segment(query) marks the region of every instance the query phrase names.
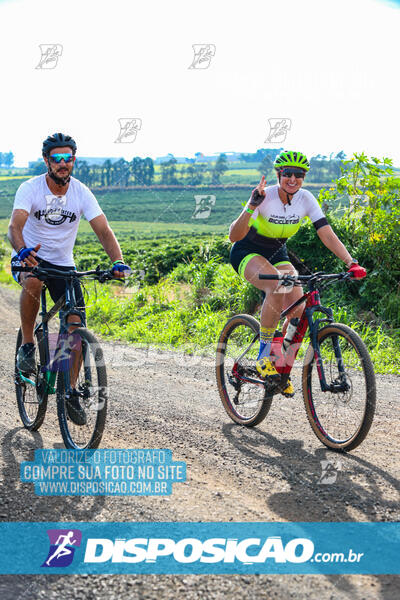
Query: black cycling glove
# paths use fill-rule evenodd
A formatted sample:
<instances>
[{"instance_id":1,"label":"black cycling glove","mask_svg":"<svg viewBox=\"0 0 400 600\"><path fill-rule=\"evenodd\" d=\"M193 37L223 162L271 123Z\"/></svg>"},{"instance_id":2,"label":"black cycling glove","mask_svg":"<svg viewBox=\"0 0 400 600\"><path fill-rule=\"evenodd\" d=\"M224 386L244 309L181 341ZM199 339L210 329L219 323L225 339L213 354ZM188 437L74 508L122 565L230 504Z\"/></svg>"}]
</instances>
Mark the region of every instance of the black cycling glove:
<instances>
[{"instance_id":1,"label":"black cycling glove","mask_svg":"<svg viewBox=\"0 0 400 600\"><path fill-rule=\"evenodd\" d=\"M255 188L252 192L252 194L250 200L250 204L254 206L258 206L262 203L265 198L265 191L264 194L260 194L257 188Z\"/></svg>"}]
</instances>

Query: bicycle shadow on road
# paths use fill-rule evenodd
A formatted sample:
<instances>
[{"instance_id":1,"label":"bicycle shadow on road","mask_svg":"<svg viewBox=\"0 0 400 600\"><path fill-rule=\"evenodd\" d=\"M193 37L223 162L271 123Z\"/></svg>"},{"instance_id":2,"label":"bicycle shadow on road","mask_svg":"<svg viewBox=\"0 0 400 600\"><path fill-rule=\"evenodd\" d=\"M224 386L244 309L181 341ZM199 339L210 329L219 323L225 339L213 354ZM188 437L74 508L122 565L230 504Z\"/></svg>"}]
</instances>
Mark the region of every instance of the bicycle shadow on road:
<instances>
[{"instance_id":1,"label":"bicycle shadow on road","mask_svg":"<svg viewBox=\"0 0 400 600\"><path fill-rule=\"evenodd\" d=\"M256 470L265 469L265 475L283 480L290 485L290 490L273 494L268 497L268 505L276 514L289 521L315 521L323 520L348 521L357 519L352 510L358 511L368 521L378 520L384 508L390 515L384 520L396 520L396 511L400 511L400 481L374 464L354 454L333 452L325 448L318 448L311 452L305 449L303 440L282 440L262 430L246 428L230 424L223 427L223 433L227 440L252 462Z\"/></svg>"},{"instance_id":2,"label":"bicycle shadow on road","mask_svg":"<svg viewBox=\"0 0 400 600\"><path fill-rule=\"evenodd\" d=\"M247 465L259 474L260 470L265 473L266 483L266 503L271 510L284 521L302 522L323 521L398 521L400 510L400 481L374 464L354 454L333 452L325 448L318 448L311 451L305 450L303 440L282 440L260 429L249 429L232 424L223 425L222 432L229 443L245 456ZM386 586L377 597L395 598L392 593L399 584L399 575L369 575L377 580L380 586ZM347 575L325 575L334 585L351 598L357 598L356 590ZM285 490L268 494L272 478L281 487L290 488ZM329 470L329 464L334 467Z\"/></svg>"},{"instance_id":3,"label":"bicycle shadow on road","mask_svg":"<svg viewBox=\"0 0 400 600\"><path fill-rule=\"evenodd\" d=\"M2 480L0 484L0 512L2 521L92 521L100 513L105 503L105 496L39 496L35 494L33 483L21 483L20 478L20 464L24 461L34 461L34 449L43 448L43 441L39 432L28 432L23 428L17 427L7 433L2 440Z\"/></svg>"}]
</instances>

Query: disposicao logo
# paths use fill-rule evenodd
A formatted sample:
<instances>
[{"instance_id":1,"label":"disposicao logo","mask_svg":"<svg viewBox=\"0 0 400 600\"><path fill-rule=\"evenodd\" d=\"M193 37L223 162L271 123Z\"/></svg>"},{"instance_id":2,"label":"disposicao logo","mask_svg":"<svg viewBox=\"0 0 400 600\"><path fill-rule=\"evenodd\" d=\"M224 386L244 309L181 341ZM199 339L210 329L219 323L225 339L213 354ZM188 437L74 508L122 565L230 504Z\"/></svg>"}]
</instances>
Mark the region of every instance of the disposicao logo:
<instances>
[{"instance_id":1,"label":"disposicao logo","mask_svg":"<svg viewBox=\"0 0 400 600\"><path fill-rule=\"evenodd\" d=\"M302 563L307 561L312 557L314 550L314 545L312 541L306 538L296 538L291 540L284 546L279 536L272 536L264 540L257 538L249 538L241 540L226 538L211 538L203 541L196 538L185 538L178 541L168 538L138 538L126 539L122 538L113 540L105 538L98 539L92 538L87 540L84 563L104 563L110 560L114 563L155 563L159 558L172 560L178 563L193 563L198 561L202 563L233 563L237 560L245 564L264 563L267 559L271 559L277 563Z\"/></svg>"},{"instance_id":2,"label":"disposicao logo","mask_svg":"<svg viewBox=\"0 0 400 600\"><path fill-rule=\"evenodd\" d=\"M75 551L76 548L80 546L82 538L82 534L80 530L74 529L51 529L46 531L49 538L50 546L46 561L40 566L45 567L67 567L72 563Z\"/></svg>"}]
</instances>

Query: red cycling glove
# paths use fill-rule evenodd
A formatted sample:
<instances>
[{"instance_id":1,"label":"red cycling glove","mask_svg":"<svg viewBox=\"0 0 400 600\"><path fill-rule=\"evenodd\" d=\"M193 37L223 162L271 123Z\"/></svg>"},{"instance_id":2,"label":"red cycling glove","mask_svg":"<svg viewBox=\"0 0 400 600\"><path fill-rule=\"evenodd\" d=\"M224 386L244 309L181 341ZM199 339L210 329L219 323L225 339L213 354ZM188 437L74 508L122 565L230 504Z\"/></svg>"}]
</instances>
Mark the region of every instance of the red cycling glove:
<instances>
[{"instance_id":1,"label":"red cycling glove","mask_svg":"<svg viewBox=\"0 0 400 600\"><path fill-rule=\"evenodd\" d=\"M358 264L352 264L348 270L349 271L346 272L351 273L353 279L361 279L365 277L367 273L366 269L362 267Z\"/></svg>"}]
</instances>

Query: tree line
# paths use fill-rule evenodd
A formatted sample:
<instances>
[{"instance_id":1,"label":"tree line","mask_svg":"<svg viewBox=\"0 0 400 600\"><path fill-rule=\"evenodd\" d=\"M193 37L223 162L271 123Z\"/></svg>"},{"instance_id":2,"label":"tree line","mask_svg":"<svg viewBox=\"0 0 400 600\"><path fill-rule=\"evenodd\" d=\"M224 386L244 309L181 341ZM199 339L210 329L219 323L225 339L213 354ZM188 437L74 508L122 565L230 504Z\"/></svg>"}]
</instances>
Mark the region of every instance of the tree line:
<instances>
[{"instance_id":1,"label":"tree line","mask_svg":"<svg viewBox=\"0 0 400 600\"><path fill-rule=\"evenodd\" d=\"M119 187L123 188L136 185L149 186L155 183L155 169L153 160L149 157L145 158L136 157L130 162L122 158L116 161L106 160L100 165L94 164L90 165L84 160L77 159L74 168L74 176L88 186L99 187ZM225 154L221 153L215 162L201 162L195 159L188 159L187 164L179 164L173 155L160 165L160 179L157 183L164 185L187 185L194 186L204 184L220 184L221 176L230 168ZM311 168L306 181L315 182L328 182L340 176L340 166L347 155L342 151L334 155L327 156L319 154L310 158ZM268 181L276 181L273 165L276 155L283 149L259 149L256 153L240 155L240 162L249 163L256 163L260 161L257 168L260 174L265 174ZM45 173L47 169L43 161L38 161L31 166L30 172L34 175Z\"/></svg>"},{"instance_id":2,"label":"tree line","mask_svg":"<svg viewBox=\"0 0 400 600\"><path fill-rule=\"evenodd\" d=\"M143 185L148 186L154 183L155 172L153 160L149 157L145 158L136 157L129 162L122 158L114 162L107 158L102 165L90 165L84 160L77 159L74 168L74 176L88 186L99 187L127 187L133 185ZM219 184L221 176L228 168L226 155L221 154L215 163L199 163L192 159L189 164L177 166L177 161L173 156L161 165L161 185L175 185L179 184L196 185L203 183ZM38 161L30 167L32 175L38 175L48 171L43 161Z\"/></svg>"},{"instance_id":3,"label":"tree line","mask_svg":"<svg viewBox=\"0 0 400 600\"><path fill-rule=\"evenodd\" d=\"M14 162L14 154L11 152L0 152L0 167L11 168Z\"/></svg>"}]
</instances>

